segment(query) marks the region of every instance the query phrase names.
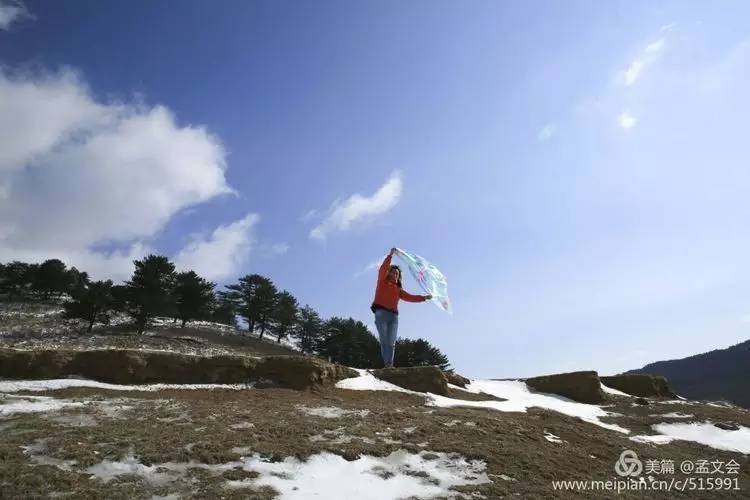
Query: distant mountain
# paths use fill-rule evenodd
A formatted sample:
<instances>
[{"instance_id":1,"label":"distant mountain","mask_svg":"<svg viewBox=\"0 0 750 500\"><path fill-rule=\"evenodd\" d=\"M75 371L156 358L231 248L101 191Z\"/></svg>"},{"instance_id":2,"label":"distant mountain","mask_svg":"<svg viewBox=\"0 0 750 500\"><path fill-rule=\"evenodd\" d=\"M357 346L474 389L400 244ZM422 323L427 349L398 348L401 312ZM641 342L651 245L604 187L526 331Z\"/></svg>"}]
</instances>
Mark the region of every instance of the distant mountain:
<instances>
[{"instance_id":1,"label":"distant mountain","mask_svg":"<svg viewBox=\"0 0 750 500\"><path fill-rule=\"evenodd\" d=\"M750 408L750 340L729 347L675 360L661 361L649 364L638 370L632 370L626 373L646 373L665 376L674 390L680 395L690 399L713 400L726 400L746 408Z\"/></svg>"}]
</instances>

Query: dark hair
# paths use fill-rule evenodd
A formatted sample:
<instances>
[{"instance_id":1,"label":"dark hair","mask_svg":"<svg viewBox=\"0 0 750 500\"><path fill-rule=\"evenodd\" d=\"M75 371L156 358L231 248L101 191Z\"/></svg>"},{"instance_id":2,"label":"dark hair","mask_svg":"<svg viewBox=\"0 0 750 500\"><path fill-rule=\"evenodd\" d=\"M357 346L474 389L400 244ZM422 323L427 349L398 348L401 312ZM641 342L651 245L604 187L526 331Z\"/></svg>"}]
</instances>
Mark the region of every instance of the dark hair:
<instances>
[{"instance_id":1,"label":"dark hair","mask_svg":"<svg viewBox=\"0 0 750 500\"><path fill-rule=\"evenodd\" d=\"M401 288L402 288L402 284L401 277L403 273L402 272L401 268L397 265L391 265L389 271L389 272L394 269L398 270L399 272L399 277L397 283L398 287Z\"/></svg>"}]
</instances>

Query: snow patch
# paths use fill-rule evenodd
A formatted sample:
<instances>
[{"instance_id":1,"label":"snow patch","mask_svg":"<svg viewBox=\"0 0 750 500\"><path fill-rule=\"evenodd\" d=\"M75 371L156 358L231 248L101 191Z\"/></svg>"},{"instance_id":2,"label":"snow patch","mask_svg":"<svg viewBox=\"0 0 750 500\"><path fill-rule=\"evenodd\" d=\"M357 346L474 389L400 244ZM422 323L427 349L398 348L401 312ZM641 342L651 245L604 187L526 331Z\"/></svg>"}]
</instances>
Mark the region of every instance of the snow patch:
<instances>
[{"instance_id":1,"label":"snow patch","mask_svg":"<svg viewBox=\"0 0 750 500\"><path fill-rule=\"evenodd\" d=\"M506 401L474 401L460 400L430 393L422 393L404 389L395 385L376 378L366 370L356 369L360 376L344 379L336 384L336 388L355 390L377 390L402 392L427 397L427 405L446 408L459 407L484 408L509 412L525 412L527 408L534 406L549 409L572 416L578 417L585 421L604 428L627 434L629 430L618 425L605 423L598 419L602 417L615 416L615 414L603 410L600 406L576 402L560 396L542 393L531 393L524 381L512 380L473 380L464 390L474 393L484 393L504 399Z\"/></svg>"},{"instance_id":2,"label":"snow patch","mask_svg":"<svg viewBox=\"0 0 750 500\"><path fill-rule=\"evenodd\" d=\"M70 400L60 399L56 399L49 397L42 399L38 397L34 397L34 399L29 398L14 402L6 403L3 401L0 405L0 417L3 417L19 413L29 413L48 412L60 410L64 408L77 407L83 406L83 402L75 402Z\"/></svg>"},{"instance_id":3,"label":"snow patch","mask_svg":"<svg viewBox=\"0 0 750 500\"><path fill-rule=\"evenodd\" d=\"M422 454L412 454L402 449L384 457L363 456L353 461L348 461L340 456L325 452L312 456L304 462L290 456L283 461L272 463L255 456L245 462L244 469L260 472L259 478L228 482L229 486L234 488L268 486L275 489L282 500L306 499L310 498L376 500L416 497L423 498L443 497L457 494L451 489L456 486L484 484L491 482L485 473L486 463L476 460L469 461L455 454L434 453L427 459Z\"/></svg>"},{"instance_id":4,"label":"snow patch","mask_svg":"<svg viewBox=\"0 0 750 500\"><path fill-rule=\"evenodd\" d=\"M614 416L597 405L580 403L555 395L531 392L523 381L510 380L506 381L477 380L471 382L470 387L481 392L505 399L505 401L468 401L449 398L433 394L428 394L431 401L427 404L439 407L462 407L485 408L509 412L524 412L530 407L546 408L564 414L580 418L585 421L608 429L627 434L629 430L615 424L610 424L599 421L601 417Z\"/></svg>"},{"instance_id":5,"label":"snow patch","mask_svg":"<svg viewBox=\"0 0 750 500\"><path fill-rule=\"evenodd\" d=\"M611 388L607 386L602 383L600 383L602 391L608 394L616 395L626 397L634 397L631 395L613 388Z\"/></svg>"},{"instance_id":6,"label":"snow patch","mask_svg":"<svg viewBox=\"0 0 750 500\"><path fill-rule=\"evenodd\" d=\"M302 405L297 405L296 407L301 413L322 418L339 418L351 415L356 415L360 417L366 417L371 412L368 410L347 410L336 407L315 407L313 408Z\"/></svg>"},{"instance_id":7,"label":"snow patch","mask_svg":"<svg viewBox=\"0 0 750 500\"><path fill-rule=\"evenodd\" d=\"M544 432L544 438L550 442L555 443L562 443L563 441L562 439L546 430Z\"/></svg>"},{"instance_id":8,"label":"snow patch","mask_svg":"<svg viewBox=\"0 0 750 500\"><path fill-rule=\"evenodd\" d=\"M344 379L336 383L335 388L354 390L393 391L421 395L423 394L408 390L387 382L376 377L366 370L362 369L354 369L359 373L358 377Z\"/></svg>"},{"instance_id":9,"label":"snow patch","mask_svg":"<svg viewBox=\"0 0 750 500\"><path fill-rule=\"evenodd\" d=\"M37 465L46 465L53 466L65 471L73 471L73 466L77 464L77 461L73 460L64 460L44 455L47 451L46 439L40 439L27 446L21 446L24 452L33 463Z\"/></svg>"},{"instance_id":10,"label":"snow patch","mask_svg":"<svg viewBox=\"0 0 750 500\"><path fill-rule=\"evenodd\" d=\"M237 430L241 430L246 429L253 428L256 426L252 423L248 422L242 422L240 423L234 424L229 426L230 429Z\"/></svg>"},{"instance_id":11,"label":"snow patch","mask_svg":"<svg viewBox=\"0 0 750 500\"><path fill-rule=\"evenodd\" d=\"M648 416L653 417L664 418L683 419L692 418L695 416L692 414L684 414L677 412L670 412L672 413L660 414L652 414Z\"/></svg>"},{"instance_id":12,"label":"snow patch","mask_svg":"<svg viewBox=\"0 0 750 500\"><path fill-rule=\"evenodd\" d=\"M656 444L664 444L676 440L683 440L696 442L716 449L742 453L746 454L750 453L750 427L740 426L739 430L733 431L716 428L712 422L694 422L692 423L660 423L651 427L661 435L650 436L646 435L634 436L630 439L639 442L646 442Z\"/></svg>"},{"instance_id":13,"label":"snow patch","mask_svg":"<svg viewBox=\"0 0 750 500\"><path fill-rule=\"evenodd\" d=\"M22 391L30 391L34 392L59 390L74 387L82 387L103 389L108 390L127 391L150 392L165 390L183 389L188 390L238 390L249 389L250 385L242 384L166 384L132 385L109 384L85 379L52 379L49 380L0 381L0 392L12 393Z\"/></svg>"}]
</instances>

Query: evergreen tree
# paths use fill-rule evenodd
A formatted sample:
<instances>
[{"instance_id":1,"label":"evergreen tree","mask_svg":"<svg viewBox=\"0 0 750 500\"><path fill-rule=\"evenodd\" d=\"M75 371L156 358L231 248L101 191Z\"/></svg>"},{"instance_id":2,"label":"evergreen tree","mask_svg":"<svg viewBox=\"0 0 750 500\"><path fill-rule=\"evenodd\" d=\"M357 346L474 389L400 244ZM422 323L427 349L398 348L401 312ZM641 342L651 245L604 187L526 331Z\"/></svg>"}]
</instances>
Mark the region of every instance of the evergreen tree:
<instances>
[{"instance_id":1,"label":"evergreen tree","mask_svg":"<svg viewBox=\"0 0 750 500\"><path fill-rule=\"evenodd\" d=\"M112 306L115 311L125 312L129 312L128 303L129 292L129 288L125 285L114 285L111 290L111 294L113 298L113 302Z\"/></svg>"},{"instance_id":2,"label":"evergreen tree","mask_svg":"<svg viewBox=\"0 0 750 500\"><path fill-rule=\"evenodd\" d=\"M258 312L258 317L257 324L260 329L259 338L262 339L265 332L269 326L272 315L276 305L276 301L278 294L277 289L269 279L267 282L262 282L258 288L255 306Z\"/></svg>"},{"instance_id":3,"label":"evergreen tree","mask_svg":"<svg viewBox=\"0 0 750 500\"><path fill-rule=\"evenodd\" d=\"M296 298L285 290L277 294L275 301L275 306L271 315L271 320L273 332L277 337L277 342L280 343L281 339L291 334L297 324L298 302Z\"/></svg>"},{"instance_id":4,"label":"evergreen tree","mask_svg":"<svg viewBox=\"0 0 750 500\"><path fill-rule=\"evenodd\" d=\"M131 279L125 283L126 289L126 306L128 311L135 320L138 333L143 333L150 319L157 315L164 314L168 311L172 303L172 292L174 285L174 264L165 256L150 255L141 260L134 261L136 269Z\"/></svg>"},{"instance_id":5,"label":"evergreen tree","mask_svg":"<svg viewBox=\"0 0 750 500\"><path fill-rule=\"evenodd\" d=\"M90 277L89 279L88 273L79 271L76 267L71 267L67 273L67 284L66 293L72 296L78 291L88 286L90 282Z\"/></svg>"},{"instance_id":6,"label":"evergreen tree","mask_svg":"<svg viewBox=\"0 0 750 500\"><path fill-rule=\"evenodd\" d=\"M421 338L416 340L408 339L397 339L394 360L394 365L400 367L425 366L437 366L442 370L447 370L450 364L448 358L436 347L432 345L427 341Z\"/></svg>"},{"instance_id":7,"label":"evergreen tree","mask_svg":"<svg viewBox=\"0 0 750 500\"><path fill-rule=\"evenodd\" d=\"M364 323L351 318L345 319L334 317L327 321L325 327L325 338L319 343L318 351L321 356L334 362L358 368L376 368L383 365L380 356L380 347L378 341L368 329Z\"/></svg>"},{"instance_id":8,"label":"evergreen tree","mask_svg":"<svg viewBox=\"0 0 750 500\"><path fill-rule=\"evenodd\" d=\"M195 319L205 319L211 314L211 308L214 298L213 291L215 287L214 283L210 282L199 276L194 271L180 272L176 275L174 293L177 314L182 323L183 329L187 321Z\"/></svg>"},{"instance_id":9,"label":"evergreen tree","mask_svg":"<svg viewBox=\"0 0 750 500\"><path fill-rule=\"evenodd\" d=\"M221 294L222 299L235 303L237 314L248 322L248 331L253 332L260 327L260 338L262 338L268 326L269 320L275 307L277 291L271 280L258 274L252 274L240 278L238 283L225 287L229 290Z\"/></svg>"},{"instance_id":10,"label":"evergreen tree","mask_svg":"<svg viewBox=\"0 0 750 500\"><path fill-rule=\"evenodd\" d=\"M18 261L14 261L4 266L4 276L1 284L2 288L2 292L8 294L8 300L12 301L19 296L23 295L25 291L31 284L36 268L36 266Z\"/></svg>"},{"instance_id":11,"label":"evergreen tree","mask_svg":"<svg viewBox=\"0 0 750 500\"><path fill-rule=\"evenodd\" d=\"M88 321L88 325L87 332L91 332L94 324L98 322L106 324L109 323L113 302L112 290L113 284L111 280L105 281L96 281L80 287L71 292L73 300L64 304L66 318L79 318Z\"/></svg>"},{"instance_id":12,"label":"evergreen tree","mask_svg":"<svg viewBox=\"0 0 750 500\"><path fill-rule=\"evenodd\" d=\"M49 299L52 294L58 297L67 291L69 287L69 280L70 276L65 264L58 259L49 259L39 265L34 274L33 283L33 289L45 300Z\"/></svg>"},{"instance_id":13,"label":"evergreen tree","mask_svg":"<svg viewBox=\"0 0 750 500\"><path fill-rule=\"evenodd\" d=\"M213 299L210 317L211 321L224 324L235 327L236 325L236 306L232 301L225 298L221 292Z\"/></svg>"},{"instance_id":14,"label":"evergreen tree","mask_svg":"<svg viewBox=\"0 0 750 500\"><path fill-rule=\"evenodd\" d=\"M303 353L312 353L316 350L319 343L325 332L325 324L316 311L308 305L306 305L299 310L299 327L296 332L296 335L299 340L299 346Z\"/></svg>"}]
</instances>

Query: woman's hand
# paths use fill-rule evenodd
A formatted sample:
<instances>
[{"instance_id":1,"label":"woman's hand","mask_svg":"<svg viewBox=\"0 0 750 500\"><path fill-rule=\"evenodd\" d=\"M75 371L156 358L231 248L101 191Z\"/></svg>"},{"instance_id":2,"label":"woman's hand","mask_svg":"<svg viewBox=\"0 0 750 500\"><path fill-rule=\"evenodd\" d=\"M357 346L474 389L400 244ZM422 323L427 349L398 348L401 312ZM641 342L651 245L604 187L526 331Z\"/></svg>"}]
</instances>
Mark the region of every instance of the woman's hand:
<instances>
[{"instance_id":1,"label":"woman's hand","mask_svg":"<svg viewBox=\"0 0 750 500\"><path fill-rule=\"evenodd\" d=\"M394 246L390 251L390 255L396 254L397 250Z\"/></svg>"}]
</instances>

